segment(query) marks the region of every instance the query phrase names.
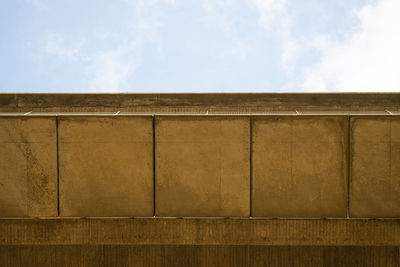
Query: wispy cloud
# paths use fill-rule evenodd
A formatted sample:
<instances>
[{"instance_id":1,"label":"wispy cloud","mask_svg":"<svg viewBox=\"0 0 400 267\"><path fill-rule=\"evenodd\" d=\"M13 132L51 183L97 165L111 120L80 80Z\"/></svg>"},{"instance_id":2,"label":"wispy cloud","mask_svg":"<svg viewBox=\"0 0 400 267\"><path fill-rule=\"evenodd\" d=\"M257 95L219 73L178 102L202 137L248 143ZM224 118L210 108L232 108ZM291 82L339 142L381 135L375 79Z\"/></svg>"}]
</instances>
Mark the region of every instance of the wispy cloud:
<instances>
[{"instance_id":1,"label":"wispy cloud","mask_svg":"<svg viewBox=\"0 0 400 267\"><path fill-rule=\"evenodd\" d=\"M46 43L44 49L47 54L55 56L65 60L70 61L84 60L86 58L82 54L81 49L85 42L84 40L70 40L69 43L64 36L59 34L53 33L49 33L47 37Z\"/></svg>"},{"instance_id":2,"label":"wispy cloud","mask_svg":"<svg viewBox=\"0 0 400 267\"><path fill-rule=\"evenodd\" d=\"M307 1L304 6L293 0L203 0L199 1L157 0L120 0L113 4L95 9L88 20L82 13L74 25L61 23L50 25L55 16L47 12L35 13L32 17L40 21L39 14L46 18L39 23L31 23L36 32L30 43L40 46L30 53L36 64L33 69L43 75L51 75L55 79L47 83L53 83L58 89L64 82L62 77L77 77L70 85L77 90L110 91L147 90L153 88L183 90L199 86L208 91L227 90L237 85L237 90L249 91L248 85L255 90L314 91L400 91L400 76L398 72L400 61L400 38L398 32L400 5L398 0ZM46 0L20 0L38 8L44 8L51 3ZM63 7L52 3L51 7L61 16L66 14ZM186 78L178 81L175 77L184 71ZM64 75L52 75L61 68L65 69ZM70 6L76 8L80 4L76 0ZM93 23L100 17L105 17L104 21ZM81 29L75 30L76 25L82 25ZM245 79L251 79L251 85ZM42 36L41 41L35 41Z\"/></svg>"},{"instance_id":3,"label":"wispy cloud","mask_svg":"<svg viewBox=\"0 0 400 267\"><path fill-rule=\"evenodd\" d=\"M234 23L236 18L232 17L230 12L236 5L237 7L237 2L234 0L202 0L202 5L204 12L204 16L202 19L205 23L212 27L217 28L222 31L226 35L231 35L232 31L232 27Z\"/></svg>"},{"instance_id":4,"label":"wispy cloud","mask_svg":"<svg viewBox=\"0 0 400 267\"><path fill-rule=\"evenodd\" d=\"M99 41L99 36L87 36L85 40L79 41L73 36L69 38L61 33L54 33L48 34L45 46L45 54L56 57L61 60L72 61L78 61L83 62L86 79L85 90L98 91L119 91L128 90L133 87L131 83L134 79L134 72L140 66L141 60L141 52L143 46L150 43L155 44L157 53L161 53L162 47L162 42L159 36L159 29L161 24L158 17L151 12L160 4L174 4L175 1L171 0L133 1L125 0L126 6L132 10L132 18L131 25L115 33L111 33L103 32ZM111 43L114 45L101 45ZM149 12L153 15L148 16Z\"/></svg>"},{"instance_id":5,"label":"wispy cloud","mask_svg":"<svg viewBox=\"0 0 400 267\"><path fill-rule=\"evenodd\" d=\"M88 88L93 91L116 91L129 88L128 82L137 67L140 63L140 61L134 47L130 49L126 48L121 48L118 50L101 51L93 55L89 63L86 67L86 70L91 76Z\"/></svg>"},{"instance_id":6,"label":"wispy cloud","mask_svg":"<svg viewBox=\"0 0 400 267\"><path fill-rule=\"evenodd\" d=\"M287 8L288 3L287 0L252 0L252 2L259 11L260 16L259 17L259 21L260 25L270 31L273 31L281 35L285 36L290 34L290 17L288 13Z\"/></svg>"},{"instance_id":7,"label":"wispy cloud","mask_svg":"<svg viewBox=\"0 0 400 267\"><path fill-rule=\"evenodd\" d=\"M396 0L381 0L375 3L369 4L362 8L357 14L360 24L359 29L349 38L341 42L338 42L328 37L319 38L316 47L320 52L322 56L318 63L307 70L304 76L304 82L301 87L305 90L332 91L400 91L400 36L399 32L400 18L399 14L400 10L400 1Z\"/></svg>"},{"instance_id":8,"label":"wispy cloud","mask_svg":"<svg viewBox=\"0 0 400 267\"><path fill-rule=\"evenodd\" d=\"M293 19L288 8L289 2L286 0L252 0L259 13L259 25L266 30L267 34L272 35L279 44L281 48L281 52L280 67L285 71L289 73L292 72L296 64L302 49L302 44L295 36L292 29Z\"/></svg>"},{"instance_id":9,"label":"wispy cloud","mask_svg":"<svg viewBox=\"0 0 400 267\"><path fill-rule=\"evenodd\" d=\"M307 43L297 37L294 30L295 19L293 15L290 11L290 5L292 2L288 0L252 0L252 2L258 11L259 15L258 22L261 27L265 29L267 35L271 36L274 41L276 42L280 49L279 61L276 67L282 75L286 75L287 79L282 85L273 87L273 90L284 91L293 90L291 81L292 77L297 77L297 72L300 67L302 54L306 53L307 49Z\"/></svg>"},{"instance_id":10,"label":"wispy cloud","mask_svg":"<svg viewBox=\"0 0 400 267\"><path fill-rule=\"evenodd\" d=\"M286 82L281 86L281 90L294 91L298 90L311 91L400 91L400 76L398 71L400 63L400 36L398 28L400 24L400 2L396 0L383 0L371 1L354 14L360 24L356 31L349 30L347 38L340 40L330 32L321 35L316 34L300 39L294 29L294 24L299 23L289 11L292 3L287 0L252 0L259 11L259 24L266 29L268 34L274 34L281 47L281 67L287 76ZM313 55L317 58L309 62L303 58Z\"/></svg>"}]
</instances>

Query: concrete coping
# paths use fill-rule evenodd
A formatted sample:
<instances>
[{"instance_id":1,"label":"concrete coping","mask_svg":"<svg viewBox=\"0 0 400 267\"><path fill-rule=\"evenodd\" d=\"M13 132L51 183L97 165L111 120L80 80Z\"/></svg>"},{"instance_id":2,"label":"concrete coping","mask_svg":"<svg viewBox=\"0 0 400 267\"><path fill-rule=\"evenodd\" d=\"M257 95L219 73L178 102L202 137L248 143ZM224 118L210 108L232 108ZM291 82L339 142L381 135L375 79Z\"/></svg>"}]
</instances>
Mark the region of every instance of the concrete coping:
<instances>
[{"instance_id":1,"label":"concrete coping","mask_svg":"<svg viewBox=\"0 0 400 267\"><path fill-rule=\"evenodd\" d=\"M257 111L253 112L225 111L215 111L207 110L203 112L123 112L119 111L111 112L37 112L33 111L21 112L0 112L0 117L19 117L23 116L36 117L47 116L51 117L66 116L102 116L106 117L127 116L260 116L277 116L275 115L284 116L307 116L330 115L335 116L339 115L356 116L381 116L400 115L400 111L393 111L386 109L385 110L367 111L345 111L347 110L339 111L303 111L299 110L285 111Z\"/></svg>"}]
</instances>

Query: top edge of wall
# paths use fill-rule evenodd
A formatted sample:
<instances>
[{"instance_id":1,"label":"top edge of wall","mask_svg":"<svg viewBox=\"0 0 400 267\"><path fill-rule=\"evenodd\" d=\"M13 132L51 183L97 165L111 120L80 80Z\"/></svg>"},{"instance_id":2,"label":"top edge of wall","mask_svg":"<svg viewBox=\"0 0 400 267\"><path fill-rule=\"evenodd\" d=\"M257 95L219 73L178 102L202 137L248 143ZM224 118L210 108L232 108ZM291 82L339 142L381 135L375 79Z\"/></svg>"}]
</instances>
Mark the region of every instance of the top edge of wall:
<instances>
[{"instance_id":1,"label":"top edge of wall","mask_svg":"<svg viewBox=\"0 0 400 267\"><path fill-rule=\"evenodd\" d=\"M0 112L113 112L117 111L126 112L224 112L258 112L299 110L304 111L381 111L388 110L392 112L400 112L400 93L167 93L163 94L159 93L82 93L78 94L60 93L0 93Z\"/></svg>"}]
</instances>

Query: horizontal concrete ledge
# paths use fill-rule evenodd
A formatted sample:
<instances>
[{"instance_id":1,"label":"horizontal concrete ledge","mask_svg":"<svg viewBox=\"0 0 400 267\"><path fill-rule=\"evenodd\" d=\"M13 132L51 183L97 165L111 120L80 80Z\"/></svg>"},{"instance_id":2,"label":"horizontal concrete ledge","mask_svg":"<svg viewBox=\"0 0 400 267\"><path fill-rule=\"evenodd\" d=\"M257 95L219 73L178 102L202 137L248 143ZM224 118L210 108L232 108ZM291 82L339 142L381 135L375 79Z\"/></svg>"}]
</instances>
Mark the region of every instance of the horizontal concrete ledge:
<instances>
[{"instance_id":1,"label":"horizontal concrete ledge","mask_svg":"<svg viewBox=\"0 0 400 267\"><path fill-rule=\"evenodd\" d=\"M15 118L44 117L103 117L107 118L124 117L147 116L161 116L165 117L169 116L186 117L184 116L201 117L223 117L230 116L241 117L252 116L256 117L263 116L267 116L294 117L299 116L303 117L324 116L340 116L363 117L373 117L396 116L400 116L400 111L379 110L363 111L328 111L324 110L308 111L302 111L295 110L291 111L270 111L238 112L234 111L230 112L221 112L215 111L197 112L118 112L120 113L112 112L108 113L104 112L32 112L28 113L18 112L0 112L0 117L5 118Z\"/></svg>"},{"instance_id":2,"label":"horizontal concrete ledge","mask_svg":"<svg viewBox=\"0 0 400 267\"><path fill-rule=\"evenodd\" d=\"M319 219L315 220L305 219L203 219L196 218L186 219L146 218L108 218L86 219L0 219L0 245L257 245L280 246L400 246L400 220L343 219Z\"/></svg>"},{"instance_id":3,"label":"horizontal concrete ledge","mask_svg":"<svg viewBox=\"0 0 400 267\"><path fill-rule=\"evenodd\" d=\"M112 112L125 111L150 112L182 112L231 111L254 111L323 110L380 110L399 111L400 104L400 93L206 93L152 94L134 94L130 93L120 94L33 94L1 93L0 98L0 111L13 112L48 111L82 111Z\"/></svg>"}]
</instances>

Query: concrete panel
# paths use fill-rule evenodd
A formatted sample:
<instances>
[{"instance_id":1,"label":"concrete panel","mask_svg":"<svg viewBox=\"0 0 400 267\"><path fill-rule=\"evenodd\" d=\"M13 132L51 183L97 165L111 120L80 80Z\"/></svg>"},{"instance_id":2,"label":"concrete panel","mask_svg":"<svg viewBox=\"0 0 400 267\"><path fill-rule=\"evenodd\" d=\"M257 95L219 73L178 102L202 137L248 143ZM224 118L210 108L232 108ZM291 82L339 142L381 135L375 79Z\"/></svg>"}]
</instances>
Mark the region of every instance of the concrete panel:
<instances>
[{"instance_id":1,"label":"concrete panel","mask_svg":"<svg viewBox=\"0 0 400 267\"><path fill-rule=\"evenodd\" d=\"M252 216L273 217L345 217L347 210L347 129L348 121L346 116L309 116L305 117L289 116L253 117L253 133L252 156L253 161L252 212Z\"/></svg>"},{"instance_id":2,"label":"concrete panel","mask_svg":"<svg viewBox=\"0 0 400 267\"><path fill-rule=\"evenodd\" d=\"M205 116L183 117L156 117L156 144L156 216L249 216L250 210L250 152L250 124L249 117L217 117Z\"/></svg>"},{"instance_id":3,"label":"concrete panel","mask_svg":"<svg viewBox=\"0 0 400 267\"><path fill-rule=\"evenodd\" d=\"M2 117L0 120L0 216L57 216L57 155L56 122L54 118L10 118Z\"/></svg>"},{"instance_id":4,"label":"concrete panel","mask_svg":"<svg viewBox=\"0 0 400 267\"><path fill-rule=\"evenodd\" d=\"M59 125L59 142L60 216L153 216L153 146L152 117L147 115L142 117L88 117L60 118Z\"/></svg>"},{"instance_id":5,"label":"concrete panel","mask_svg":"<svg viewBox=\"0 0 400 267\"><path fill-rule=\"evenodd\" d=\"M351 118L351 150L352 162L351 166L350 209L350 217L400 217L400 117L396 116L384 117Z\"/></svg>"}]
</instances>

